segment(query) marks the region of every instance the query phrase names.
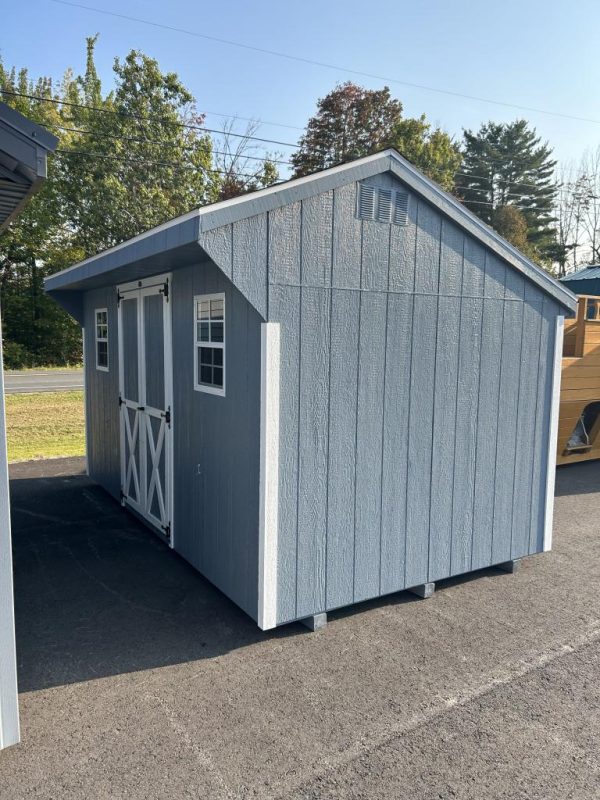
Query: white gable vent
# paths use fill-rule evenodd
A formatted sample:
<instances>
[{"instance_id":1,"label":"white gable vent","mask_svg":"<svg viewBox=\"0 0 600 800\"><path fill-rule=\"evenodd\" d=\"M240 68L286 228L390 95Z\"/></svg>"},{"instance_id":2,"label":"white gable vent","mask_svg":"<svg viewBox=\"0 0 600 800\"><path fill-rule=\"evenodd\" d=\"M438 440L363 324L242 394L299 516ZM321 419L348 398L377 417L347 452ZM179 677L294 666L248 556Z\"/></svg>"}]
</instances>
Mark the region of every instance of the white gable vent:
<instances>
[{"instance_id":1,"label":"white gable vent","mask_svg":"<svg viewBox=\"0 0 600 800\"><path fill-rule=\"evenodd\" d=\"M358 215L359 219L375 220L384 223L393 223L399 225L406 225L408 221L408 194L402 191L375 187L359 184L358 203Z\"/></svg>"}]
</instances>

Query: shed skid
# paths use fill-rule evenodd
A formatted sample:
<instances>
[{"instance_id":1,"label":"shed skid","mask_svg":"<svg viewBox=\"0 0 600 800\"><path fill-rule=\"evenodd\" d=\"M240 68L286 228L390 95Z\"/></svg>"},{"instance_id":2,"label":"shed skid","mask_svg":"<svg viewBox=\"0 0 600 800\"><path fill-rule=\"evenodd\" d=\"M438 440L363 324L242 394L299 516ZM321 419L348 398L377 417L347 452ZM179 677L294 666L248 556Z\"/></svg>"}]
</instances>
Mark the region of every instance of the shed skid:
<instances>
[{"instance_id":1,"label":"shed skid","mask_svg":"<svg viewBox=\"0 0 600 800\"><path fill-rule=\"evenodd\" d=\"M266 630L298 620L318 627L332 610L407 589L429 597L438 580L526 557L550 547L563 315L576 308L573 296L391 150L296 181L195 211L47 279L47 289L80 319L85 328L88 453L91 476L119 498L123 475L131 493L131 461L151 458L160 488L163 465L154 439L151 453L138 452L132 415L125 436L119 426L119 369L124 369L127 318L117 307L116 286L133 282L135 293L169 269L170 330L150 348L140 338L157 332L140 330L138 358L159 352L171 334L172 405L155 407L173 414L174 426L169 449L172 466L172 546ZM96 369L94 313L106 309L109 370ZM136 399L135 413L141 421L147 404Z\"/></svg>"}]
</instances>

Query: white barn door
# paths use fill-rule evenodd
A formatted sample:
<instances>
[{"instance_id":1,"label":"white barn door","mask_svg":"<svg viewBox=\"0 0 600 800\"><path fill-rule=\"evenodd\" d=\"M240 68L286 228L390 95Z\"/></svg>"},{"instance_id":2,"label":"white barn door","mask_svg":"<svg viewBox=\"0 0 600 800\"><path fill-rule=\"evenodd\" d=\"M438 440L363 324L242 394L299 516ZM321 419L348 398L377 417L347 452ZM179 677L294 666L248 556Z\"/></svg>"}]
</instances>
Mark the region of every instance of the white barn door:
<instances>
[{"instance_id":1,"label":"white barn door","mask_svg":"<svg viewBox=\"0 0 600 800\"><path fill-rule=\"evenodd\" d=\"M135 510L163 534L172 546L172 364L171 321L169 296L170 276L165 275L119 287L119 365L121 456L121 484L122 502Z\"/></svg>"}]
</instances>

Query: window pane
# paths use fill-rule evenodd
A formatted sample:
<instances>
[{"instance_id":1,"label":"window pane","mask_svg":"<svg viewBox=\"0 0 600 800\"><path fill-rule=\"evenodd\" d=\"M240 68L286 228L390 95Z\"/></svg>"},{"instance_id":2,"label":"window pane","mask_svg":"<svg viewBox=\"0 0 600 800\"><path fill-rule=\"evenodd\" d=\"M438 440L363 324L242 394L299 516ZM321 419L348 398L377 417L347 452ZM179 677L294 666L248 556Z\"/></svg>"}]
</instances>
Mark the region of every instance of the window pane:
<instances>
[{"instance_id":1,"label":"window pane","mask_svg":"<svg viewBox=\"0 0 600 800\"><path fill-rule=\"evenodd\" d=\"M202 322L198 323L198 337L199 341L209 341L209 322Z\"/></svg>"},{"instance_id":2,"label":"window pane","mask_svg":"<svg viewBox=\"0 0 600 800\"><path fill-rule=\"evenodd\" d=\"M213 365L213 348L200 347L200 363L202 364Z\"/></svg>"},{"instance_id":3,"label":"window pane","mask_svg":"<svg viewBox=\"0 0 600 800\"><path fill-rule=\"evenodd\" d=\"M209 301L200 301L199 305L200 309L200 313L199 315L200 319L209 319Z\"/></svg>"},{"instance_id":4,"label":"window pane","mask_svg":"<svg viewBox=\"0 0 600 800\"><path fill-rule=\"evenodd\" d=\"M216 366L223 366L223 350L216 348L213 351L213 364Z\"/></svg>"},{"instance_id":5,"label":"window pane","mask_svg":"<svg viewBox=\"0 0 600 800\"><path fill-rule=\"evenodd\" d=\"M107 342L98 341L97 344L97 366L102 367L108 367L108 347Z\"/></svg>"},{"instance_id":6,"label":"window pane","mask_svg":"<svg viewBox=\"0 0 600 800\"><path fill-rule=\"evenodd\" d=\"M200 382L207 384L212 384L212 367L202 365L200 369Z\"/></svg>"},{"instance_id":7,"label":"window pane","mask_svg":"<svg viewBox=\"0 0 600 800\"><path fill-rule=\"evenodd\" d=\"M215 367L213 370L213 382L215 386L222 387L223 385L223 371L222 367Z\"/></svg>"},{"instance_id":8,"label":"window pane","mask_svg":"<svg viewBox=\"0 0 600 800\"><path fill-rule=\"evenodd\" d=\"M218 342L223 342L223 322L211 322L211 341Z\"/></svg>"},{"instance_id":9,"label":"window pane","mask_svg":"<svg viewBox=\"0 0 600 800\"><path fill-rule=\"evenodd\" d=\"M223 299L210 300L211 306L211 319L223 319Z\"/></svg>"}]
</instances>

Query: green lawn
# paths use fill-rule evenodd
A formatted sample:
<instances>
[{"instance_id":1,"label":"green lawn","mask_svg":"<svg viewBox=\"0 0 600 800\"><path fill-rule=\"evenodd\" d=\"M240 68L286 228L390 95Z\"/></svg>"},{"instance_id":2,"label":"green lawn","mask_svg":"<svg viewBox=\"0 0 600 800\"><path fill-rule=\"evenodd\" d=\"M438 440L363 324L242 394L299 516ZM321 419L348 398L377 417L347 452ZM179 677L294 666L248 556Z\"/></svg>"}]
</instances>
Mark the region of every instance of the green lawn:
<instances>
[{"instance_id":1,"label":"green lawn","mask_svg":"<svg viewBox=\"0 0 600 800\"><path fill-rule=\"evenodd\" d=\"M13 394L5 396L8 449L8 458L9 462L52 457L85 455L85 445L83 397L83 391L56 392Z\"/></svg>"}]
</instances>

